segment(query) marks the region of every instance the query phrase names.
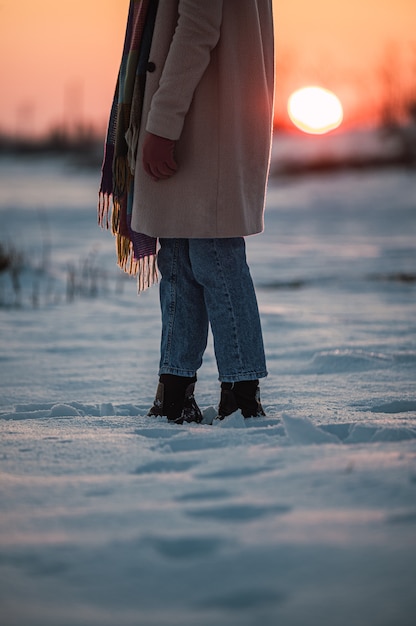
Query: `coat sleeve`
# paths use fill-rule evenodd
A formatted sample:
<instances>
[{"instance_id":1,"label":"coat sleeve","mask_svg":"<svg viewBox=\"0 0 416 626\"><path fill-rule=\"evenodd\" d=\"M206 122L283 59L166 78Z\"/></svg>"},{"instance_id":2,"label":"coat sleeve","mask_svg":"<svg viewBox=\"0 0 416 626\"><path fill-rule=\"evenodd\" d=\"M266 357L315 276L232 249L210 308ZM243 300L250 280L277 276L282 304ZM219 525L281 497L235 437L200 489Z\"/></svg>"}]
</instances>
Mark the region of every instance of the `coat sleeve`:
<instances>
[{"instance_id":1,"label":"coat sleeve","mask_svg":"<svg viewBox=\"0 0 416 626\"><path fill-rule=\"evenodd\" d=\"M180 137L187 112L191 104L194 92L209 63L211 53L217 44L220 36L222 17L223 0L179 0L178 7L178 21L161 76L158 88L153 96L146 124L146 130L157 135L174 140Z\"/></svg>"}]
</instances>

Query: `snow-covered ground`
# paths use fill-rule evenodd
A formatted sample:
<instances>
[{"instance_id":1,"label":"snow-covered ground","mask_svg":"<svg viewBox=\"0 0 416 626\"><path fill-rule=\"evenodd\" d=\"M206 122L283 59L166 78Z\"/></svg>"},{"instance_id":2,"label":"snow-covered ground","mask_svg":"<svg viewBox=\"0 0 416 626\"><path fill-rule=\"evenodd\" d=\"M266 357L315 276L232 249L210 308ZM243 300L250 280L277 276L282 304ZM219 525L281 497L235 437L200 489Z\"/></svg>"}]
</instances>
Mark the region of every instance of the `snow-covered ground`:
<instances>
[{"instance_id":1,"label":"snow-covered ground","mask_svg":"<svg viewBox=\"0 0 416 626\"><path fill-rule=\"evenodd\" d=\"M0 164L0 240L24 253L24 265L15 288L8 274L0 274L0 512L0 623L4 626L398 626L414 625L416 565L416 177L414 171L399 170L270 180L265 234L248 239L248 254L259 298L270 376L262 382L262 398L268 418L246 421L237 414L217 425L178 426L145 416L156 389L160 324L157 288L137 297L134 284L115 270L112 237L97 228L95 213L97 172L81 172L58 160L19 161L3 158ZM199 376L197 400L204 410L218 402L218 383L211 343Z\"/></svg>"}]
</instances>

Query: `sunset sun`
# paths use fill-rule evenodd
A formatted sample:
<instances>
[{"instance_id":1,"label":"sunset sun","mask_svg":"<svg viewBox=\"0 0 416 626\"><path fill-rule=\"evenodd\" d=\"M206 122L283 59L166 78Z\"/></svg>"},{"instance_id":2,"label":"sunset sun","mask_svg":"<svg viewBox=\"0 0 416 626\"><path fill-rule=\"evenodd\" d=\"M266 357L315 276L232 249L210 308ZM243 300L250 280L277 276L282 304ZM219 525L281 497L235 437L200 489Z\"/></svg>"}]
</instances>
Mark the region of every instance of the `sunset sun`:
<instances>
[{"instance_id":1,"label":"sunset sun","mask_svg":"<svg viewBox=\"0 0 416 626\"><path fill-rule=\"evenodd\" d=\"M308 86L295 91L290 97L288 103L288 110L289 116L293 124L305 133L316 134L324 134L336 128L342 123L343 117L343 111L341 102L334 93L324 88L313 86Z\"/></svg>"}]
</instances>

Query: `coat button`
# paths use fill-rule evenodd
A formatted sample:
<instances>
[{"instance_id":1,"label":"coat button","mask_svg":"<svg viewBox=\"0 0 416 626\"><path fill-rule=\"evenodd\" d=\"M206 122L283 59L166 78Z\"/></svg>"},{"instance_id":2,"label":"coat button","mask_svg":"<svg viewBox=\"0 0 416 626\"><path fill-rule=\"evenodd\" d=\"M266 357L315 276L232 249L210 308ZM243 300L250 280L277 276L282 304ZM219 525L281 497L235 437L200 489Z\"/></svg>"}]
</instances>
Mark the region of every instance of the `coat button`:
<instances>
[{"instance_id":1,"label":"coat button","mask_svg":"<svg viewBox=\"0 0 416 626\"><path fill-rule=\"evenodd\" d=\"M151 73L155 71L156 67L155 63L151 61L149 61L147 65L147 71Z\"/></svg>"}]
</instances>

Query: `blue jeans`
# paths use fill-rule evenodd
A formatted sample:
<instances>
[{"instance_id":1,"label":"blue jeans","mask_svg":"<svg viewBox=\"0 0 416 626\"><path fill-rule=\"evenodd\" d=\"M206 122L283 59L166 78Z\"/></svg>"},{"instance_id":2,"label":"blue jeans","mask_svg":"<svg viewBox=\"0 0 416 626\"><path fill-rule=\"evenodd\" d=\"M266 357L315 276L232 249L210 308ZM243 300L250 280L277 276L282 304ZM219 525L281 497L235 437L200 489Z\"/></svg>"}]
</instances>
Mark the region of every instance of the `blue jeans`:
<instances>
[{"instance_id":1,"label":"blue jeans","mask_svg":"<svg viewBox=\"0 0 416 626\"><path fill-rule=\"evenodd\" d=\"M158 264L161 275L160 298L162 318L161 358L159 374L171 374L192 378L200 367L207 344L208 328L210 323L214 340L214 347L220 382L235 382L245 380L253 380L267 376L262 334L256 296L245 254L245 242L243 238L226 238L222 239L160 239L160 249L158 255Z\"/></svg>"}]
</instances>

